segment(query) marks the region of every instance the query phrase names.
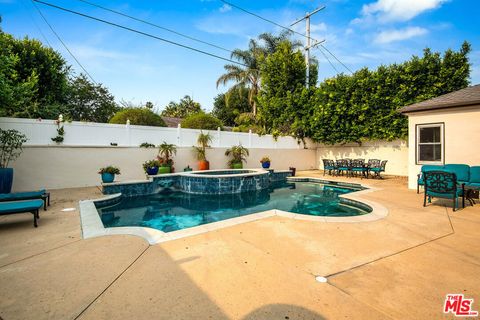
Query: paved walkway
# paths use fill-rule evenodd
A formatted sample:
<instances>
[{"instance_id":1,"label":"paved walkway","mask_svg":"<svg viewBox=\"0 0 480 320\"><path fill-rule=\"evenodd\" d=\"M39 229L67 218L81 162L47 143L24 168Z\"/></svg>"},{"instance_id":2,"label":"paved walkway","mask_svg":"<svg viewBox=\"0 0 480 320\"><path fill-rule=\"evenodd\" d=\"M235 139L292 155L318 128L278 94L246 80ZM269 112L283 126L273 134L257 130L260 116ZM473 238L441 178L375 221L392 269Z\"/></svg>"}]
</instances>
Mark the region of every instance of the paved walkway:
<instances>
[{"instance_id":1,"label":"paved walkway","mask_svg":"<svg viewBox=\"0 0 480 320\"><path fill-rule=\"evenodd\" d=\"M42 212L38 229L33 228L31 215L0 216L0 318L5 319L346 319L430 319L448 318L441 313L446 293L462 293L475 300L474 308L480 311L480 205L453 212L446 202L437 201L426 208L422 207L422 196L406 189L406 180L399 178L371 180L328 178L367 184L382 189L364 196L369 199L380 202L390 210L387 218L375 222L353 223L324 223L273 217L149 247L143 239L132 236L113 236L82 240L78 211L61 211L65 208L78 208L78 200L102 196L97 188L52 190L52 207L46 212ZM304 176L323 176L319 171L299 172ZM315 275L327 276L328 283L315 282Z\"/></svg>"}]
</instances>

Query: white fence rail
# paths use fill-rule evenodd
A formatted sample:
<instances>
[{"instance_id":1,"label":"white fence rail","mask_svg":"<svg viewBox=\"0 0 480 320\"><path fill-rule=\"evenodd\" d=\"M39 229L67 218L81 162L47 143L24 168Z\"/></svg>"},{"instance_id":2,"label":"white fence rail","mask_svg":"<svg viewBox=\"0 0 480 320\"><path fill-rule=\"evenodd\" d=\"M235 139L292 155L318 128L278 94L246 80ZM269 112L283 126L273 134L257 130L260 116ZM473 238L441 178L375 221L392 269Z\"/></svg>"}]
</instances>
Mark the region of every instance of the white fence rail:
<instances>
[{"instance_id":1,"label":"white fence rail","mask_svg":"<svg viewBox=\"0 0 480 320\"><path fill-rule=\"evenodd\" d=\"M65 130L63 145L70 146L109 146L113 144L120 146L136 147L145 142L157 145L164 142L186 147L195 145L200 130L191 129L124 125L81 122L62 122ZM288 136L280 137L276 140L270 135L259 136L253 133L244 133L215 130L202 130L209 133L213 136L212 147L229 147L240 144L249 148L295 149L304 148L302 143L298 144L296 139ZM58 145L50 139L57 135L57 123L53 120L43 120L12 118L0 118L0 129L15 129L26 135L28 139L26 145ZM306 143L308 148L316 148L316 144L307 139Z\"/></svg>"}]
</instances>

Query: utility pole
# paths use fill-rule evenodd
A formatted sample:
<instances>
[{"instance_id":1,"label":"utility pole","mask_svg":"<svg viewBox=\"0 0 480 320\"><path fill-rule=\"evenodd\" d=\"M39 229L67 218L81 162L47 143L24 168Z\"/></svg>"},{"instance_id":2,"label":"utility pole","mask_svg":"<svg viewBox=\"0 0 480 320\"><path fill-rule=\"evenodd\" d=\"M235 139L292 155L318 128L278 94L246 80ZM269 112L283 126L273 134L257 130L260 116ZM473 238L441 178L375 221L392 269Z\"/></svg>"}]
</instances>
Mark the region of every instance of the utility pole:
<instances>
[{"instance_id":1,"label":"utility pole","mask_svg":"<svg viewBox=\"0 0 480 320\"><path fill-rule=\"evenodd\" d=\"M310 33L310 17L325 8L325 6L322 6L309 13L307 12L303 18L297 20L289 26L291 26L291 27L305 19L306 23L306 43L304 49L305 49L306 75L306 85L307 89L309 87L310 71L310 49L321 43L322 42L316 41L312 46L311 42Z\"/></svg>"}]
</instances>

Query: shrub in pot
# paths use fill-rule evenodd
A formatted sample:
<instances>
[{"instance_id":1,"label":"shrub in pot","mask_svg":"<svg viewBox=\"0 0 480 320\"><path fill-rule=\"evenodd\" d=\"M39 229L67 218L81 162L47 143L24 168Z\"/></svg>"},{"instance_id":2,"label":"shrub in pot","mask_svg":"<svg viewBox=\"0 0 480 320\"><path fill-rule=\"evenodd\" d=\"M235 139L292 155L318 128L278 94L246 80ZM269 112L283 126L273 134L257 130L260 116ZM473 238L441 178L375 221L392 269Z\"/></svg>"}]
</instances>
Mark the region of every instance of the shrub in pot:
<instances>
[{"instance_id":1,"label":"shrub in pot","mask_svg":"<svg viewBox=\"0 0 480 320\"><path fill-rule=\"evenodd\" d=\"M262 165L262 168L266 169L270 168L271 161L269 157L268 156L264 156L260 161Z\"/></svg>"},{"instance_id":2,"label":"shrub in pot","mask_svg":"<svg viewBox=\"0 0 480 320\"><path fill-rule=\"evenodd\" d=\"M105 183L110 183L114 181L115 177L115 175L120 174L120 169L116 167L112 166L108 166L106 167L100 168L99 172L97 173L101 174L102 182Z\"/></svg>"},{"instance_id":3,"label":"shrub in pot","mask_svg":"<svg viewBox=\"0 0 480 320\"><path fill-rule=\"evenodd\" d=\"M176 154L177 150L177 147L173 144L169 144L164 141L159 147L159 150L157 158L161 163L159 171L161 173L167 173L174 172L173 161L172 156ZM168 169L160 169L163 167L169 167L168 172L164 172Z\"/></svg>"},{"instance_id":4,"label":"shrub in pot","mask_svg":"<svg viewBox=\"0 0 480 320\"><path fill-rule=\"evenodd\" d=\"M206 147L207 149L212 140L212 136L208 133L204 134L202 131L197 138L197 142L198 146L194 146L195 152L197 153L198 167L199 170L209 170L209 163L206 158Z\"/></svg>"},{"instance_id":5,"label":"shrub in pot","mask_svg":"<svg viewBox=\"0 0 480 320\"><path fill-rule=\"evenodd\" d=\"M9 130L4 130L0 128L0 193L10 193L12 188L14 169L8 167L9 163L13 161L19 157L23 149L22 148L23 145L27 140L26 136L18 131L13 129Z\"/></svg>"},{"instance_id":6,"label":"shrub in pot","mask_svg":"<svg viewBox=\"0 0 480 320\"><path fill-rule=\"evenodd\" d=\"M159 168L161 165L160 161L157 159L153 159L155 160L149 160L145 162L144 162L143 166L144 170L147 175L157 175L159 170Z\"/></svg>"},{"instance_id":7,"label":"shrub in pot","mask_svg":"<svg viewBox=\"0 0 480 320\"><path fill-rule=\"evenodd\" d=\"M227 162L230 168L235 169L242 169L243 167L243 162L247 161L246 160L246 157L249 156L249 150L241 145L237 145L239 146L233 146L229 149L226 150L225 155L230 156L233 158Z\"/></svg>"}]
</instances>

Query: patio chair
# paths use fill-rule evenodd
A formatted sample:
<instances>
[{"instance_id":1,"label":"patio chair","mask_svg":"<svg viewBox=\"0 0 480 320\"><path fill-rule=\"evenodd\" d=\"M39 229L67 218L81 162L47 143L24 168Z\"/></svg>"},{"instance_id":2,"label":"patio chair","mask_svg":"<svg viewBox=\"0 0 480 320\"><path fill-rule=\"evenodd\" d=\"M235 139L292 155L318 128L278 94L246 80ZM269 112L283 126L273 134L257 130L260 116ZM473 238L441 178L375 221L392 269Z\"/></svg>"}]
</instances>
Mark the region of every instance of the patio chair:
<instances>
[{"instance_id":1,"label":"patio chair","mask_svg":"<svg viewBox=\"0 0 480 320\"><path fill-rule=\"evenodd\" d=\"M384 160L382 161L381 161L380 165L373 167L369 168L369 172L371 172L374 174L374 178L377 177L381 179L383 179L383 177L381 175L382 172L385 172L386 162L387 164L388 160Z\"/></svg>"},{"instance_id":2,"label":"patio chair","mask_svg":"<svg viewBox=\"0 0 480 320\"><path fill-rule=\"evenodd\" d=\"M364 177L367 170L367 169L365 165L365 160L363 159L354 159L353 161L352 159L350 171L353 176L353 174L358 175L356 174L360 173L362 178Z\"/></svg>"},{"instance_id":3,"label":"patio chair","mask_svg":"<svg viewBox=\"0 0 480 320\"><path fill-rule=\"evenodd\" d=\"M34 200L20 201L0 202L0 215L7 215L19 213L32 213L34 217L34 227L37 227L37 219L39 219L39 209L44 205L43 201L39 199Z\"/></svg>"},{"instance_id":4,"label":"patio chair","mask_svg":"<svg viewBox=\"0 0 480 320\"><path fill-rule=\"evenodd\" d=\"M49 207L50 203L50 193L43 189L38 191L22 192L0 194L0 202L25 200L40 199L44 201L44 210L47 210L47 204Z\"/></svg>"},{"instance_id":5,"label":"patio chair","mask_svg":"<svg viewBox=\"0 0 480 320\"><path fill-rule=\"evenodd\" d=\"M332 176L332 171L334 171L336 170L335 163L333 160L329 159L321 159L323 160L324 172L324 177L326 173L327 170L330 176L331 174Z\"/></svg>"},{"instance_id":6,"label":"patio chair","mask_svg":"<svg viewBox=\"0 0 480 320\"><path fill-rule=\"evenodd\" d=\"M336 169L337 175L343 174L345 173L347 177L349 176L351 161L350 159L340 159L336 160Z\"/></svg>"},{"instance_id":7,"label":"patio chair","mask_svg":"<svg viewBox=\"0 0 480 320\"><path fill-rule=\"evenodd\" d=\"M420 186L424 186L424 173L428 171L436 171L441 170L445 167L444 166L436 165L423 165L421 168L421 173L417 175L417 194L419 194L419 192Z\"/></svg>"},{"instance_id":8,"label":"patio chair","mask_svg":"<svg viewBox=\"0 0 480 320\"><path fill-rule=\"evenodd\" d=\"M427 196L429 204L432 197L452 199L453 203L453 212L458 208L458 197L462 197L462 206L465 207L464 187L465 185L463 182L460 187L457 183L457 178L455 173L442 170L443 171L437 170L439 171L428 171L424 172L424 186L425 190L424 195L424 202L423 206L425 207L427 203Z\"/></svg>"}]
</instances>

